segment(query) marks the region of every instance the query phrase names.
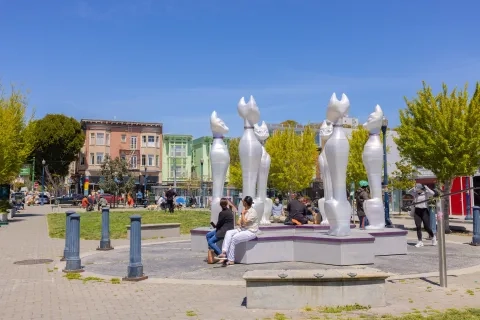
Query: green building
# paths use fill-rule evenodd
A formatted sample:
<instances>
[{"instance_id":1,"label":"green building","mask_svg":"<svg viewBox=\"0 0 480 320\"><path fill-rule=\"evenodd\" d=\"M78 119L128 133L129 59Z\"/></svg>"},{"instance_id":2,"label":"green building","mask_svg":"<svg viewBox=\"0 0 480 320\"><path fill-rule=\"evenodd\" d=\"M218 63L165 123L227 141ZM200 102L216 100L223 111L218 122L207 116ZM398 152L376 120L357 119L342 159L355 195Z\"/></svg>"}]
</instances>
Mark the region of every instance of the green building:
<instances>
[{"instance_id":1,"label":"green building","mask_svg":"<svg viewBox=\"0 0 480 320\"><path fill-rule=\"evenodd\" d=\"M193 140L192 147L193 150L192 155L193 160L192 163L192 167L193 177L200 179L202 174L202 166L201 161L203 158L203 181L207 183L207 184L211 184L212 178L211 172L210 155L210 149L213 141L213 137L209 136L205 136ZM224 142L228 145L231 138L224 138ZM228 170L227 175L226 181L228 182Z\"/></svg>"},{"instance_id":2,"label":"green building","mask_svg":"<svg viewBox=\"0 0 480 320\"><path fill-rule=\"evenodd\" d=\"M192 178L192 143L193 139L191 135L163 134L162 167L162 185L173 185L175 177L177 185L181 185L188 181Z\"/></svg>"}]
</instances>

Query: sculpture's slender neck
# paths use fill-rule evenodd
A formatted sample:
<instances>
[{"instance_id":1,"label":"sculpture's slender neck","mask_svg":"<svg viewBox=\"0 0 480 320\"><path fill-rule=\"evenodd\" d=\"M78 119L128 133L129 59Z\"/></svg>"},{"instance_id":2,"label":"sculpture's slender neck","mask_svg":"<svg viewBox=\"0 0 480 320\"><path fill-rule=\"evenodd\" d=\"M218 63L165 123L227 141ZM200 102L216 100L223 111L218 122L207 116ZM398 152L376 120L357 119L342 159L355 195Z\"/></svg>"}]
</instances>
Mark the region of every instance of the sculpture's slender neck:
<instances>
[{"instance_id":1,"label":"sculpture's slender neck","mask_svg":"<svg viewBox=\"0 0 480 320\"><path fill-rule=\"evenodd\" d=\"M244 120L244 129L252 129L254 128L253 125L252 126L246 118Z\"/></svg>"}]
</instances>

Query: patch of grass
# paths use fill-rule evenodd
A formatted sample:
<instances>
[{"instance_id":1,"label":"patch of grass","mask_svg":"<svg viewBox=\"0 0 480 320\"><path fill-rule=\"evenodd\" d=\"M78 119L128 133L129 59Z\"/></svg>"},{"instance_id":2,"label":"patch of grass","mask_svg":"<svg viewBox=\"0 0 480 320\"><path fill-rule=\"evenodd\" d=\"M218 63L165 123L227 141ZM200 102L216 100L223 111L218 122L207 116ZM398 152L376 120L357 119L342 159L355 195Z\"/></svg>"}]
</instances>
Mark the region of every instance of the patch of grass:
<instances>
[{"instance_id":1,"label":"patch of grass","mask_svg":"<svg viewBox=\"0 0 480 320\"><path fill-rule=\"evenodd\" d=\"M480 320L480 309L469 308L469 309L460 310L456 309L449 309L443 312L438 311L434 310L430 310L431 314L422 315L419 310L415 312L405 314L401 316L383 315L384 316L372 315L367 318L373 320L385 319L392 320L416 320L420 319L425 320Z\"/></svg>"},{"instance_id":2,"label":"patch of grass","mask_svg":"<svg viewBox=\"0 0 480 320\"><path fill-rule=\"evenodd\" d=\"M313 311L313 308L307 305L307 307L306 305L303 309L303 311L309 312Z\"/></svg>"},{"instance_id":3,"label":"patch of grass","mask_svg":"<svg viewBox=\"0 0 480 320\"><path fill-rule=\"evenodd\" d=\"M272 319L277 320L287 320L289 319L285 314L281 313L275 313L274 318Z\"/></svg>"},{"instance_id":4,"label":"patch of grass","mask_svg":"<svg viewBox=\"0 0 480 320\"><path fill-rule=\"evenodd\" d=\"M83 276L79 273L67 273L63 276L67 279L70 280L80 280L82 277Z\"/></svg>"},{"instance_id":5,"label":"patch of grass","mask_svg":"<svg viewBox=\"0 0 480 320\"><path fill-rule=\"evenodd\" d=\"M408 300L409 303L413 303L414 302L410 297Z\"/></svg>"},{"instance_id":6,"label":"patch of grass","mask_svg":"<svg viewBox=\"0 0 480 320\"><path fill-rule=\"evenodd\" d=\"M363 306L359 304L355 303L354 305L337 306L331 307L323 307L318 310L325 313L338 313L356 311L364 310L368 310L372 307L368 306Z\"/></svg>"},{"instance_id":7,"label":"patch of grass","mask_svg":"<svg viewBox=\"0 0 480 320\"><path fill-rule=\"evenodd\" d=\"M91 281L96 282L103 282L104 280L104 279L97 277L96 277L88 276L90 277L82 278L84 285L87 282Z\"/></svg>"},{"instance_id":8,"label":"patch of grass","mask_svg":"<svg viewBox=\"0 0 480 320\"><path fill-rule=\"evenodd\" d=\"M467 292L466 293L470 295L471 296L473 296L475 294L473 290L469 289L465 291Z\"/></svg>"},{"instance_id":9,"label":"patch of grass","mask_svg":"<svg viewBox=\"0 0 480 320\"><path fill-rule=\"evenodd\" d=\"M114 278L110 279L111 284L120 284L121 282L119 278Z\"/></svg>"},{"instance_id":10,"label":"patch of grass","mask_svg":"<svg viewBox=\"0 0 480 320\"><path fill-rule=\"evenodd\" d=\"M194 317L198 315L194 312L195 311L189 310L187 311L186 312L186 316L190 317Z\"/></svg>"},{"instance_id":11,"label":"patch of grass","mask_svg":"<svg viewBox=\"0 0 480 320\"><path fill-rule=\"evenodd\" d=\"M194 228L209 226L210 220L210 213L207 211L196 211L176 212L172 214L161 211L112 211L110 214L110 231L111 239L125 239L127 236L126 226L130 224L130 216L134 214L138 214L142 216L142 224L169 223L180 223L180 230L181 234L189 234L190 230ZM101 214L98 212L81 212L81 226L80 235L81 239L90 240L100 240L101 236ZM49 228L49 236L53 238L65 238L65 213L52 213L47 215L47 219Z\"/></svg>"}]
</instances>

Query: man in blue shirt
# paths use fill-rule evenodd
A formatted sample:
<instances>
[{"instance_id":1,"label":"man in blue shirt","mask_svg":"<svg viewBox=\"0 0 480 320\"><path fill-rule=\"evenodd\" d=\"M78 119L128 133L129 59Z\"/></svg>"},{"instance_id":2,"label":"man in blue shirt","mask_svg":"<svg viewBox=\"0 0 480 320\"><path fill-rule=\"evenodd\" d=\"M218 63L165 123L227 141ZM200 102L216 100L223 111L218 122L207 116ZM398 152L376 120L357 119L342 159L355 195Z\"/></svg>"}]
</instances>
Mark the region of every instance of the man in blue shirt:
<instances>
[{"instance_id":1,"label":"man in blue shirt","mask_svg":"<svg viewBox=\"0 0 480 320\"><path fill-rule=\"evenodd\" d=\"M283 222L285 219L284 215L283 214L283 206L280 202L278 198L275 198L275 200L272 207L272 218L274 222ZM283 221L282 220L283 217Z\"/></svg>"}]
</instances>

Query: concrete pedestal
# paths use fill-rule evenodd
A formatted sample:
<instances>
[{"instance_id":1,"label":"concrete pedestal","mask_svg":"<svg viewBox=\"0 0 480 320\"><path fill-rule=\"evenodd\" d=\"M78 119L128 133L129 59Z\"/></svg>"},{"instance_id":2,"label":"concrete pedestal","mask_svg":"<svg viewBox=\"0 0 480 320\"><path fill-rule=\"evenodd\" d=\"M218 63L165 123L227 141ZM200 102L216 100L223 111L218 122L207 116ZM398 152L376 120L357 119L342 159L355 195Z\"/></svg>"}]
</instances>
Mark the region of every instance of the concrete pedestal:
<instances>
[{"instance_id":1,"label":"concrete pedestal","mask_svg":"<svg viewBox=\"0 0 480 320\"><path fill-rule=\"evenodd\" d=\"M375 256L397 255L402 255L407 254L407 237L408 231L394 228L386 228L382 230L354 230L353 234L356 235L365 234L369 234L375 238L375 244L373 247L373 251Z\"/></svg>"},{"instance_id":2,"label":"concrete pedestal","mask_svg":"<svg viewBox=\"0 0 480 320\"><path fill-rule=\"evenodd\" d=\"M389 275L376 269L368 268L358 268L360 269L298 270L257 270L247 271L243 277L246 281L247 309L298 309L307 306L337 306L359 304L365 306L379 307L386 306L385 287L385 280Z\"/></svg>"}]
</instances>

